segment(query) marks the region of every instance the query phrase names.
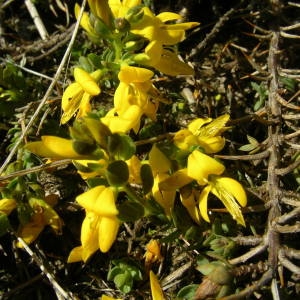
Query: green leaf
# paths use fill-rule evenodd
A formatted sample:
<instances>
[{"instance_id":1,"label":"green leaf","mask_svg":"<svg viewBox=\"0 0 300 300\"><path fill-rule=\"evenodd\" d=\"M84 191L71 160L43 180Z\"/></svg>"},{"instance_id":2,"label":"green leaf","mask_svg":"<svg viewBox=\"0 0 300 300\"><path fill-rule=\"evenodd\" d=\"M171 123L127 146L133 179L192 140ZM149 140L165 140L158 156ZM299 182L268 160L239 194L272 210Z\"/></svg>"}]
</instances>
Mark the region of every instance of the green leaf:
<instances>
[{"instance_id":1,"label":"green leaf","mask_svg":"<svg viewBox=\"0 0 300 300\"><path fill-rule=\"evenodd\" d=\"M181 289L180 290L177 295L177 298L175 299L181 300L185 300L194 299L196 291L199 285L197 284L192 284L187 286L186 286Z\"/></svg>"},{"instance_id":2,"label":"green leaf","mask_svg":"<svg viewBox=\"0 0 300 300\"><path fill-rule=\"evenodd\" d=\"M126 184L128 180L129 176L129 172L127 164L122 160L118 160L109 164L106 171L106 177L108 181L111 186L121 186Z\"/></svg>"},{"instance_id":3,"label":"green leaf","mask_svg":"<svg viewBox=\"0 0 300 300\"><path fill-rule=\"evenodd\" d=\"M0 213L0 237L7 233L8 229L9 231L10 225L9 220L7 215L2 213Z\"/></svg>"},{"instance_id":4,"label":"green leaf","mask_svg":"<svg viewBox=\"0 0 300 300\"><path fill-rule=\"evenodd\" d=\"M141 166L140 173L140 177L141 177L144 194L146 194L150 192L153 186L154 182L154 180L152 170L149 164L144 164Z\"/></svg>"},{"instance_id":5,"label":"green leaf","mask_svg":"<svg viewBox=\"0 0 300 300\"><path fill-rule=\"evenodd\" d=\"M128 160L135 153L136 149L135 143L132 140L128 135L124 134L112 134L112 135L108 137L108 152L117 159Z\"/></svg>"},{"instance_id":6,"label":"green leaf","mask_svg":"<svg viewBox=\"0 0 300 300\"><path fill-rule=\"evenodd\" d=\"M128 201L126 201L118 206L118 212L119 210L118 218L123 222L133 222L143 217L144 215L144 207L140 204L136 202Z\"/></svg>"}]
</instances>

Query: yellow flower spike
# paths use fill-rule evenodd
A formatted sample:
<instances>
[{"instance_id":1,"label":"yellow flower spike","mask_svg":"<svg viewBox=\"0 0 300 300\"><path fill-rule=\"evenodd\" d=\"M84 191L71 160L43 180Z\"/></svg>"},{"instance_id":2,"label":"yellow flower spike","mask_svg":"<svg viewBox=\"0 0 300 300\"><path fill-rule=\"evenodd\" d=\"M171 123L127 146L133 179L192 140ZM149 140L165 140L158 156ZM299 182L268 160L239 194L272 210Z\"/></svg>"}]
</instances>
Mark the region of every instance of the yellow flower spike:
<instances>
[{"instance_id":1,"label":"yellow flower spike","mask_svg":"<svg viewBox=\"0 0 300 300\"><path fill-rule=\"evenodd\" d=\"M4 198L0 200L0 213L2 213L8 215L16 208L17 204L15 200L13 199Z\"/></svg>"},{"instance_id":2,"label":"yellow flower spike","mask_svg":"<svg viewBox=\"0 0 300 300\"><path fill-rule=\"evenodd\" d=\"M219 175L223 173L225 169L224 165L223 165L216 160L207 155L202 153L202 152L195 150L189 155L188 160L187 175L197 181L199 185L206 185L208 182L208 177L210 174Z\"/></svg>"},{"instance_id":3,"label":"yellow flower spike","mask_svg":"<svg viewBox=\"0 0 300 300\"><path fill-rule=\"evenodd\" d=\"M99 238L98 243L99 241L99 247L100 251L104 253L108 252L115 240L119 229L120 223L117 217L102 217L99 226Z\"/></svg>"},{"instance_id":4,"label":"yellow flower spike","mask_svg":"<svg viewBox=\"0 0 300 300\"><path fill-rule=\"evenodd\" d=\"M80 68L75 68L74 71L74 77L76 82L79 83L83 90L90 95L92 95L94 96L99 94L101 90L97 83L95 81L94 77L100 77L101 73L101 70L98 70L94 72L94 76L92 76L87 72L84 70Z\"/></svg>"},{"instance_id":5,"label":"yellow flower spike","mask_svg":"<svg viewBox=\"0 0 300 300\"><path fill-rule=\"evenodd\" d=\"M152 299L155 300L164 300L165 298L161 287L159 281L157 277L151 269L149 275L150 279L150 283Z\"/></svg>"}]
</instances>

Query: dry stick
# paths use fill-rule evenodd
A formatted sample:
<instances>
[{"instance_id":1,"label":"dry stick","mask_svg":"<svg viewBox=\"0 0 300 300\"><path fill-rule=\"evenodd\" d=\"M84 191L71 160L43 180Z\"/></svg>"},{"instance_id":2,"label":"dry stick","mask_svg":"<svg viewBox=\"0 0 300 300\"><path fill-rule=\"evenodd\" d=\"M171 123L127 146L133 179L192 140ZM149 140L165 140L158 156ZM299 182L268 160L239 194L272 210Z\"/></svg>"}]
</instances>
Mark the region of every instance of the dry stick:
<instances>
[{"instance_id":1,"label":"dry stick","mask_svg":"<svg viewBox=\"0 0 300 300\"><path fill-rule=\"evenodd\" d=\"M25 0L25 4L36 26L37 30L39 33L42 39L45 40L49 37L48 33L43 23L35 6L31 1L32 0Z\"/></svg>"},{"instance_id":2,"label":"dry stick","mask_svg":"<svg viewBox=\"0 0 300 300\"><path fill-rule=\"evenodd\" d=\"M69 44L63 57L54 77L41 102L30 120L27 125L22 134L10 152L0 169L0 175L1 175L13 157L22 141L27 134L28 134L29 130L33 124L47 100L56 84L61 74L63 68L67 61L69 56L76 37L79 27L81 18L83 14L84 9L87 0L82 0L81 10L77 21Z\"/></svg>"},{"instance_id":3,"label":"dry stick","mask_svg":"<svg viewBox=\"0 0 300 300\"><path fill-rule=\"evenodd\" d=\"M269 270L265 272L263 276L261 277L259 281L248 287L242 291L236 294L233 294L233 295L221 298L218 300L231 300L246 299L247 296L249 296L259 289L261 287L265 286L266 283L270 282L270 281L272 278L272 271L270 268Z\"/></svg>"},{"instance_id":4,"label":"dry stick","mask_svg":"<svg viewBox=\"0 0 300 300\"><path fill-rule=\"evenodd\" d=\"M44 273L51 283L55 291L58 295L56 296L62 296L64 300L65 299L75 299L71 293L65 291L59 284L55 279L53 275L49 272L41 260L31 249L22 238L18 237L17 238L19 242L25 250L30 256L33 260L38 266L43 273Z\"/></svg>"},{"instance_id":5,"label":"dry stick","mask_svg":"<svg viewBox=\"0 0 300 300\"><path fill-rule=\"evenodd\" d=\"M267 189L269 196L270 205L271 205L268 217L266 234L269 252L268 255L268 263L272 271L274 278L278 265L278 253L280 245L280 234L274 229L272 225L276 219L280 216L280 202L281 194L279 186L280 182L280 177L277 175L276 170L279 166L280 158L280 133L281 127L278 123L269 126L268 131L270 156L269 157L267 174ZM277 93L279 89L279 81L278 70L279 66L278 62L280 31L279 25L280 9L281 5L280 0L270 0L274 16L274 21L272 22L271 35L268 60L268 69L271 76L269 87L269 93L267 104L270 114L269 118L280 120L281 112L281 108L276 98Z\"/></svg>"},{"instance_id":6,"label":"dry stick","mask_svg":"<svg viewBox=\"0 0 300 300\"><path fill-rule=\"evenodd\" d=\"M192 49L190 55L187 57L190 59L197 55L200 52L205 48L210 40L214 38L216 34L220 31L221 27L223 26L225 22L229 20L230 16L235 12L235 8L232 8L226 12L219 20L215 25L211 31L211 32L207 34L205 38L194 48Z\"/></svg>"}]
</instances>

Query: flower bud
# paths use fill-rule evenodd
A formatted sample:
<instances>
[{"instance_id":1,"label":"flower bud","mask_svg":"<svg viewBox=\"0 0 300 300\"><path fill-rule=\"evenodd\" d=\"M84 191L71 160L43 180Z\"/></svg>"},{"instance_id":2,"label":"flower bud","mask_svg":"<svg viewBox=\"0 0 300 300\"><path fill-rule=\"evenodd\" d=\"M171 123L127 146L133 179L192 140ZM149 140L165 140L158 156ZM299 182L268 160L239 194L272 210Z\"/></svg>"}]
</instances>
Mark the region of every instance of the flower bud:
<instances>
[{"instance_id":1,"label":"flower bud","mask_svg":"<svg viewBox=\"0 0 300 300\"><path fill-rule=\"evenodd\" d=\"M138 5L133 7L128 10L125 16L125 19L131 24L136 24L141 21L144 15L143 5Z\"/></svg>"},{"instance_id":2,"label":"flower bud","mask_svg":"<svg viewBox=\"0 0 300 300\"><path fill-rule=\"evenodd\" d=\"M121 160L117 160L108 165L106 173L106 177L108 181L111 186L121 186L126 184L129 178L129 172L127 164L123 161Z\"/></svg>"},{"instance_id":3,"label":"flower bud","mask_svg":"<svg viewBox=\"0 0 300 300\"><path fill-rule=\"evenodd\" d=\"M91 154L97 147L94 143L92 144L85 141L82 141L76 140L74 141L73 142L73 148L78 154L85 155Z\"/></svg>"},{"instance_id":4,"label":"flower bud","mask_svg":"<svg viewBox=\"0 0 300 300\"><path fill-rule=\"evenodd\" d=\"M115 28L121 32L126 32L130 30L130 23L124 18L116 18L114 21Z\"/></svg>"}]
</instances>

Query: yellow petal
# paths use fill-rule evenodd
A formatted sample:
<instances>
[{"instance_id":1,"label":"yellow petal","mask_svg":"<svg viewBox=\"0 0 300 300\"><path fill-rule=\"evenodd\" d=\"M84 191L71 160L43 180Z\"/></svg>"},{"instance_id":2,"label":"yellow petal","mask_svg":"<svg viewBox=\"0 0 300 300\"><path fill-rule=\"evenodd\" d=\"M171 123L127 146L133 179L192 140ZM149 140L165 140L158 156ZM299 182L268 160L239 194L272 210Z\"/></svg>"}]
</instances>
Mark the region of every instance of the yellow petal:
<instances>
[{"instance_id":1,"label":"yellow petal","mask_svg":"<svg viewBox=\"0 0 300 300\"><path fill-rule=\"evenodd\" d=\"M84 12L80 21L80 24L88 33L93 35L93 28L90 22L90 20L88 14L85 12ZM76 3L75 6L75 13L76 19L78 19L80 12L81 9L79 5Z\"/></svg>"},{"instance_id":2,"label":"yellow petal","mask_svg":"<svg viewBox=\"0 0 300 300\"><path fill-rule=\"evenodd\" d=\"M45 147L44 143L41 141L35 141L37 142L32 142L28 143L25 145L25 149L37 155L42 157L53 158L61 158L61 156L58 156L57 153L54 152Z\"/></svg>"},{"instance_id":3,"label":"yellow petal","mask_svg":"<svg viewBox=\"0 0 300 300\"><path fill-rule=\"evenodd\" d=\"M105 117L101 118L101 122L102 122L109 128L112 133L123 133L127 132L132 129L136 132L138 131L140 124L140 119L143 113L142 109L138 106L136 105L132 105L120 116L112 116L108 113Z\"/></svg>"},{"instance_id":4,"label":"yellow petal","mask_svg":"<svg viewBox=\"0 0 300 300\"><path fill-rule=\"evenodd\" d=\"M80 84L76 82L74 82L67 87L63 94L62 99L62 110L64 111L71 110L70 106L77 107L76 109L73 109L73 112L71 116L75 113L78 108L81 98L83 95L83 90Z\"/></svg>"},{"instance_id":5,"label":"yellow petal","mask_svg":"<svg viewBox=\"0 0 300 300\"><path fill-rule=\"evenodd\" d=\"M194 71L193 68L179 59L177 54L171 51L164 49L162 53L161 57L159 61L154 67L159 71L167 75L173 76L182 75L194 75Z\"/></svg>"},{"instance_id":6,"label":"yellow petal","mask_svg":"<svg viewBox=\"0 0 300 300\"><path fill-rule=\"evenodd\" d=\"M91 212L86 212L86 216L82 223L81 232L82 253L82 257L83 261L87 261L90 256L98 249L98 230L100 219L100 218L93 213Z\"/></svg>"},{"instance_id":7,"label":"yellow petal","mask_svg":"<svg viewBox=\"0 0 300 300\"><path fill-rule=\"evenodd\" d=\"M17 204L15 200L13 199L4 198L0 200L0 212L5 214L8 215L16 208Z\"/></svg>"},{"instance_id":8,"label":"yellow petal","mask_svg":"<svg viewBox=\"0 0 300 300\"><path fill-rule=\"evenodd\" d=\"M225 177L221 177L217 179L217 183L225 189L231 194L232 194L242 207L245 207L247 204L247 196L243 187L239 182L231 178Z\"/></svg>"},{"instance_id":9,"label":"yellow petal","mask_svg":"<svg viewBox=\"0 0 300 300\"><path fill-rule=\"evenodd\" d=\"M149 163L151 167L154 174L161 173L165 173L169 171L171 167L171 163L169 159L166 157L164 153L160 151L156 145L154 144L149 154Z\"/></svg>"},{"instance_id":10,"label":"yellow petal","mask_svg":"<svg viewBox=\"0 0 300 300\"><path fill-rule=\"evenodd\" d=\"M205 154L199 151L195 150L189 155L188 160L187 175L192 178L198 181L199 185L204 185L208 183L208 177L210 174L219 175L223 173L225 169L225 167L220 163L216 160Z\"/></svg>"},{"instance_id":11,"label":"yellow petal","mask_svg":"<svg viewBox=\"0 0 300 300\"><path fill-rule=\"evenodd\" d=\"M83 252L82 246L78 246L78 247L73 248L70 253L67 260L67 263L73 263L77 262L82 261L82 250Z\"/></svg>"},{"instance_id":12,"label":"yellow petal","mask_svg":"<svg viewBox=\"0 0 300 300\"><path fill-rule=\"evenodd\" d=\"M182 19L182 16L178 14L171 12L163 12L161 13L156 16L161 22L165 22L174 20L178 20Z\"/></svg>"},{"instance_id":13,"label":"yellow petal","mask_svg":"<svg viewBox=\"0 0 300 300\"><path fill-rule=\"evenodd\" d=\"M99 226L99 247L100 251L104 253L108 252L115 240L117 236L120 224L119 220L115 217L102 217Z\"/></svg>"},{"instance_id":14,"label":"yellow petal","mask_svg":"<svg viewBox=\"0 0 300 300\"><path fill-rule=\"evenodd\" d=\"M80 68L75 68L74 71L74 77L76 81L77 82L81 85L82 89L87 93L91 95L98 95L100 92L100 88L91 75L87 72Z\"/></svg>"},{"instance_id":15,"label":"yellow petal","mask_svg":"<svg viewBox=\"0 0 300 300\"><path fill-rule=\"evenodd\" d=\"M90 101L92 96L90 94L86 93L84 93L81 100L78 108L78 112L76 118L81 118L87 115L91 110L91 106Z\"/></svg>"},{"instance_id":16,"label":"yellow petal","mask_svg":"<svg viewBox=\"0 0 300 300\"><path fill-rule=\"evenodd\" d=\"M245 227L245 223L240 207L237 202L233 194L228 190L228 186L223 186L224 181L221 183L218 178L215 182L211 191L214 195L220 199L228 211L237 222ZM225 182L228 182L227 179Z\"/></svg>"},{"instance_id":17,"label":"yellow petal","mask_svg":"<svg viewBox=\"0 0 300 300\"><path fill-rule=\"evenodd\" d=\"M161 43L160 44L157 40L153 40L147 45L145 49L145 53L150 57L150 60L149 65L154 66L158 65L160 62L161 56L163 51L163 47Z\"/></svg>"},{"instance_id":18,"label":"yellow petal","mask_svg":"<svg viewBox=\"0 0 300 300\"><path fill-rule=\"evenodd\" d=\"M123 300L120 298L114 298L106 295L102 295L101 298L101 300Z\"/></svg>"},{"instance_id":19,"label":"yellow petal","mask_svg":"<svg viewBox=\"0 0 300 300\"><path fill-rule=\"evenodd\" d=\"M45 224L43 216L44 215L40 212L34 214L29 222L19 228L18 232L18 236L22 238L25 242L27 244L29 244L33 242L37 238L44 228L46 224ZM22 248L22 244L18 243L18 247Z\"/></svg>"},{"instance_id":20,"label":"yellow petal","mask_svg":"<svg viewBox=\"0 0 300 300\"><path fill-rule=\"evenodd\" d=\"M133 184L141 184L142 182L140 175L141 166L141 162L137 156L135 155L133 155L130 159L126 161L129 171L129 179L128 181Z\"/></svg>"},{"instance_id":21,"label":"yellow petal","mask_svg":"<svg viewBox=\"0 0 300 300\"><path fill-rule=\"evenodd\" d=\"M131 66L123 65L118 75L119 80L128 84L138 82L144 82L150 80L154 74L153 72L147 69L143 68L135 67Z\"/></svg>"},{"instance_id":22,"label":"yellow petal","mask_svg":"<svg viewBox=\"0 0 300 300\"><path fill-rule=\"evenodd\" d=\"M152 299L155 300L164 300L165 298L161 287L159 281L157 277L153 272L154 271L150 270L150 283Z\"/></svg>"},{"instance_id":23,"label":"yellow petal","mask_svg":"<svg viewBox=\"0 0 300 300\"><path fill-rule=\"evenodd\" d=\"M105 190L105 186L97 186L93 188L92 188L76 197L76 201L84 208L89 211L94 211L95 213L95 205L98 198L102 192L103 191Z\"/></svg>"},{"instance_id":24,"label":"yellow petal","mask_svg":"<svg viewBox=\"0 0 300 300\"><path fill-rule=\"evenodd\" d=\"M83 158L83 156L77 153L73 148L73 141L68 139L61 138L56 136L43 136L41 137L44 147L46 148L52 152L57 156L50 158L63 158L76 159Z\"/></svg>"},{"instance_id":25,"label":"yellow petal","mask_svg":"<svg viewBox=\"0 0 300 300\"><path fill-rule=\"evenodd\" d=\"M213 120L210 118L196 118L198 119L194 119L190 124L189 122L188 128L194 135L198 135L199 133L199 129L204 125L211 122Z\"/></svg>"},{"instance_id":26,"label":"yellow petal","mask_svg":"<svg viewBox=\"0 0 300 300\"><path fill-rule=\"evenodd\" d=\"M167 177L159 183L159 188L162 190L175 190L188 184L192 182L193 180L192 178L187 175L187 169L182 169L177 171L171 175Z\"/></svg>"},{"instance_id":27,"label":"yellow petal","mask_svg":"<svg viewBox=\"0 0 300 300\"><path fill-rule=\"evenodd\" d=\"M207 206L208 196L211 190L211 186L209 185L208 184L201 192L199 198L199 207L200 213L204 220L208 222L210 222L207 211Z\"/></svg>"},{"instance_id":28,"label":"yellow petal","mask_svg":"<svg viewBox=\"0 0 300 300\"><path fill-rule=\"evenodd\" d=\"M197 205L196 204L195 195L193 191L191 190L187 191L189 192L185 191L180 193L180 198L183 205L187 210L189 213L191 217L196 223L200 224L200 217Z\"/></svg>"},{"instance_id":29,"label":"yellow petal","mask_svg":"<svg viewBox=\"0 0 300 300\"><path fill-rule=\"evenodd\" d=\"M220 136L215 136L217 137L206 137L200 138L199 136L198 141L199 145L204 149L205 153L209 154L214 153L216 153L220 151L224 148L225 144L225 138L224 138Z\"/></svg>"},{"instance_id":30,"label":"yellow petal","mask_svg":"<svg viewBox=\"0 0 300 300\"><path fill-rule=\"evenodd\" d=\"M159 182L167 178L170 175L163 173L158 173L154 178L154 183L152 189L152 193L154 198L164 209L166 215L170 217L173 208L175 199L176 191L175 189L166 191L162 190L160 190L159 186Z\"/></svg>"},{"instance_id":31,"label":"yellow petal","mask_svg":"<svg viewBox=\"0 0 300 300\"><path fill-rule=\"evenodd\" d=\"M106 187L101 193L96 201L94 211L98 214L104 217L112 217L117 215L118 213L115 202L115 198L113 189L110 187Z\"/></svg>"}]
</instances>

